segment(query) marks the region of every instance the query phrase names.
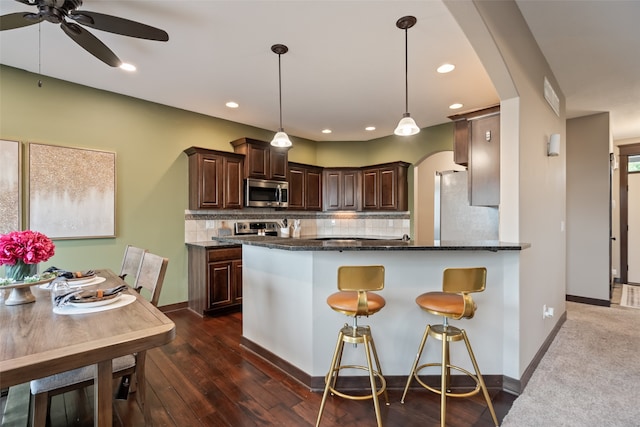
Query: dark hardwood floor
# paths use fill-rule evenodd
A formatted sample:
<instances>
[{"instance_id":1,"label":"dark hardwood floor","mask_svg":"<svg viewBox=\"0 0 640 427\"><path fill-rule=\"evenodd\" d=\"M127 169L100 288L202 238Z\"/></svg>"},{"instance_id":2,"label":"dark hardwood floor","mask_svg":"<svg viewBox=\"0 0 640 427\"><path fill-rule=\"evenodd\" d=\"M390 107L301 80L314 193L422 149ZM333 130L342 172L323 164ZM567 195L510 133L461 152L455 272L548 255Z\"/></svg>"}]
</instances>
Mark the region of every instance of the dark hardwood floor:
<instances>
[{"instance_id":1,"label":"dark hardwood floor","mask_svg":"<svg viewBox=\"0 0 640 427\"><path fill-rule=\"evenodd\" d=\"M289 426L293 427L315 425L322 394L311 391L266 361L240 346L241 328L241 314L237 313L224 316L202 319L186 309L166 314L177 324L177 337L172 343L148 352L147 363L147 425L160 426ZM382 408L383 424L390 427L425 426L439 426L439 396L422 389L409 391L405 404L400 403L402 390L389 390L390 405ZM51 408L51 426L92 426L92 387L80 391L70 392L53 398ZM354 401L329 396L322 422L322 426L376 426L372 400ZM493 426L490 414L480 394L470 398L448 400L447 426ZM114 400L114 426L145 426L145 417L136 403L134 395L130 395L129 400ZM515 399L513 395L500 391L491 391L492 399L499 421L506 415ZM334 349L327 349L327 359Z\"/></svg>"}]
</instances>

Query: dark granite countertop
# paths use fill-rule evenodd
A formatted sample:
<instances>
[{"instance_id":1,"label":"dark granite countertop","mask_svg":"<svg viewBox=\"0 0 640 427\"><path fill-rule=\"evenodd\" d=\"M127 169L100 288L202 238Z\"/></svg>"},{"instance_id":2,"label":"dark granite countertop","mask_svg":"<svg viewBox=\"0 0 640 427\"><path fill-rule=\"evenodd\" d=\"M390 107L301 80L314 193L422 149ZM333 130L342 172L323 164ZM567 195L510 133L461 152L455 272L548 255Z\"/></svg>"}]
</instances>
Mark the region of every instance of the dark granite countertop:
<instances>
[{"instance_id":1,"label":"dark granite countertop","mask_svg":"<svg viewBox=\"0 0 640 427\"><path fill-rule=\"evenodd\" d=\"M213 237L214 241L230 244L241 244L293 251L352 251L375 250L415 250L438 251L446 250L487 251L507 251L522 250L531 246L527 243L511 243L496 241L422 241L394 239L359 237L352 238L348 237L336 237L331 240L317 240L313 237L287 238L268 236L229 236L227 237Z\"/></svg>"},{"instance_id":2,"label":"dark granite countertop","mask_svg":"<svg viewBox=\"0 0 640 427\"><path fill-rule=\"evenodd\" d=\"M243 243L239 242L229 242L218 240L209 240L211 241L191 242L186 243L187 247L188 246L198 247L207 249L220 248L239 246Z\"/></svg>"}]
</instances>

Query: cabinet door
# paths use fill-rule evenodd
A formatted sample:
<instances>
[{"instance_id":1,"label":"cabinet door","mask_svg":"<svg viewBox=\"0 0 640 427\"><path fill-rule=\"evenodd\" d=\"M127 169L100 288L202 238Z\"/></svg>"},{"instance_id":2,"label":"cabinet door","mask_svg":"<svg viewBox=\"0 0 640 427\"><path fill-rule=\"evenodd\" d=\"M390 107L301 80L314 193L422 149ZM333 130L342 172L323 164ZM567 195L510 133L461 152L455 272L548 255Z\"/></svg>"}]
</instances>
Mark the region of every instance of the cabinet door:
<instances>
[{"instance_id":1,"label":"cabinet door","mask_svg":"<svg viewBox=\"0 0 640 427\"><path fill-rule=\"evenodd\" d=\"M242 298L243 294L242 293L243 287L242 264L242 260L236 260L232 262L233 274L233 302L239 304L242 302Z\"/></svg>"},{"instance_id":2,"label":"cabinet door","mask_svg":"<svg viewBox=\"0 0 640 427\"><path fill-rule=\"evenodd\" d=\"M342 191L341 200L342 209L351 210L360 210L361 200L361 172L358 170L354 170L350 171L342 171L341 188Z\"/></svg>"},{"instance_id":3,"label":"cabinet door","mask_svg":"<svg viewBox=\"0 0 640 427\"><path fill-rule=\"evenodd\" d=\"M269 179L278 180L283 180L283 181L287 179L288 157L288 153L286 150L282 151L276 148L271 149L269 154L270 156L269 164L270 168Z\"/></svg>"},{"instance_id":4,"label":"cabinet door","mask_svg":"<svg viewBox=\"0 0 640 427\"><path fill-rule=\"evenodd\" d=\"M221 189L223 164L223 159L218 156L203 156L195 159L199 162L200 173L197 174L200 181L197 185L199 189L197 208L209 208L213 209L222 208L223 204Z\"/></svg>"},{"instance_id":5,"label":"cabinet door","mask_svg":"<svg viewBox=\"0 0 640 427\"><path fill-rule=\"evenodd\" d=\"M338 210L342 208L341 201L341 193L340 189L341 185L341 171L325 170L323 174L324 210Z\"/></svg>"},{"instance_id":6,"label":"cabinet door","mask_svg":"<svg viewBox=\"0 0 640 427\"><path fill-rule=\"evenodd\" d=\"M470 198L470 204L477 206L499 206L500 194L499 188L500 184L500 116L497 114L476 119L470 120L471 143L470 150L469 184Z\"/></svg>"},{"instance_id":7,"label":"cabinet door","mask_svg":"<svg viewBox=\"0 0 640 427\"><path fill-rule=\"evenodd\" d=\"M394 210L398 208L398 175L396 167L390 167L388 168L381 168L379 171L379 187L380 191L379 196L379 209Z\"/></svg>"},{"instance_id":8,"label":"cabinet door","mask_svg":"<svg viewBox=\"0 0 640 427\"><path fill-rule=\"evenodd\" d=\"M222 262L209 263L208 267L209 271L208 307L208 308L213 309L224 305L232 304L233 292L232 288L233 280L233 263L230 261L220 261Z\"/></svg>"},{"instance_id":9,"label":"cabinet door","mask_svg":"<svg viewBox=\"0 0 640 427\"><path fill-rule=\"evenodd\" d=\"M306 183L305 187L306 191L305 198L305 205L306 210L315 210L319 211L322 210L322 173L320 169L318 170L308 170L306 173Z\"/></svg>"},{"instance_id":10,"label":"cabinet door","mask_svg":"<svg viewBox=\"0 0 640 427\"><path fill-rule=\"evenodd\" d=\"M223 208L232 209L240 209L243 205L243 161L240 159L235 159L229 158L224 160L224 179L225 183L224 190L224 203Z\"/></svg>"},{"instance_id":11,"label":"cabinet door","mask_svg":"<svg viewBox=\"0 0 640 427\"><path fill-rule=\"evenodd\" d=\"M469 122L465 119L455 121L454 126L454 145L453 143L454 151L454 162L459 165L466 166L468 165L469 139Z\"/></svg>"},{"instance_id":12,"label":"cabinet door","mask_svg":"<svg viewBox=\"0 0 640 427\"><path fill-rule=\"evenodd\" d=\"M263 179L268 179L270 172L269 155L270 153L268 148L253 144L247 144L246 165L246 172L248 177Z\"/></svg>"},{"instance_id":13,"label":"cabinet door","mask_svg":"<svg viewBox=\"0 0 640 427\"><path fill-rule=\"evenodd\" d=\"M363 176L363 209L376 209L378 208L380 188L379 179L380 175L378 169L369 169L367 170L363 170L362 174Z\"/></svg>"},{"instance_id":14,"label":"cabinet door","mask_svg":"<svg viewBox=\"0 0 640 427\"><path fill-rule=\"evenodd\" d=\"M302 168L294 166L290 166L289 171L289 176L288 180L289 184L289 209L296 209L300 210L305 208L305 189L306 185L305 180L305 170Z\"/></svg>"}]
</instances>

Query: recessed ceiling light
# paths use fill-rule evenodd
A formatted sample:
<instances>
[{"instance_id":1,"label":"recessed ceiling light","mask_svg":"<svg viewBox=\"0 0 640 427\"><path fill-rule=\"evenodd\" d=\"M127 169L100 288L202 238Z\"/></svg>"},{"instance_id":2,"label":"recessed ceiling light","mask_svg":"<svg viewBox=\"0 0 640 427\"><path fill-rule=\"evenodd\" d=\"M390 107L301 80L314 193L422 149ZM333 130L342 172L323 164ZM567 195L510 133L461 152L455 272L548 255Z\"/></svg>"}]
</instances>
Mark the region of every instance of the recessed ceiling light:
<instances>
[{"instance_id":1,"label":"recessed ceiling light","mask_svg":"<svg viewBox=\"0 0 640 427\"><path fill-rule=\"evenodd\" d=\"M322 132L324 134L328 134L332 133L332 130L330 129L323 129Z\"/></svg>"},{"instance_id":2,"label":"recessed ceiling light","mask_svg":"<svg viewBox=\"0 0 640 427\"><path fill-rule=\"evenodd\" d=\"M364 129L367 131L372 131L376 129L376 127L374 126L368 126Z\"/></svg>"},{"instance_id":3,"label":"recessed ceiling light","mask_svg":"<svg viewBox=\"0 0 640 427\"><path fill-rule=\"evenodd\" d=\"M132 64L126 63L122 63L119 67L120 69L131 72L136 71L136 67Z\"/></svg>"},{"instance_id":4,"label":"recessed ceiling light","mask_svg":"<svg viewBox=\"0 0 640 427\"><path fill-rule=\"evenodd\" d=\"M239 104L233 101L230 101L225 104L228 108L238 108L239 106Z\"/></svg>"},{"instance_id":5,"label":"recessed ceiling light","mask_svg":"<svg viewBox=\"0 0 640 427\"><path fill-rule=\"evenodd\" d=\"M454 103L449 106L450 109L458 109L464 106L462 105L464 104L458 103Z\"/></svg>"},{"instance_id":6,"label":"recessed ceiling light","mask_svg":"<svg viewBox=\"0 0 640 427\"><path fill-rule=\"evenodd\" d=\"M448 73L454 70L455 69L455 65L446 63L437 68L437 72L440 73Z\"/></svg>"}]
</instances>

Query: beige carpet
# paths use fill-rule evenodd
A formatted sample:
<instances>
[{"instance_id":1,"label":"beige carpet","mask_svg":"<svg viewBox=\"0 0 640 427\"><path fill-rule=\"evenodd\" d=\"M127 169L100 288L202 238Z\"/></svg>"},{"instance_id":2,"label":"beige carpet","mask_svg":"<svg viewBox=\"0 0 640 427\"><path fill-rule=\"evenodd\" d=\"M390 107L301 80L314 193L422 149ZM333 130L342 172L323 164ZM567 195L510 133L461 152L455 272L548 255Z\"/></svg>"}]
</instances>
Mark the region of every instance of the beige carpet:
<instances>
[{"instance_id":1,"label":"beige carpet","mask_svg":"<svg viewBox=\"0 0 640 427\"><path fill-rule=\"evenodd\" d=\"M640 308L640 286L636 286L624 284L622 287L622 291L620 303L621 306L635 308Z\"/></svg>"},{"instance_id":2,"label":"beige carpet","mask_svg":"<svg viewBox=\"0 0 640 427\"><path fill-rule=\"evenodd\" d=\"M640 311L617 306L610 308L567 302L567 319L539 365L521 396L517 398L502 424L506 427L539 427L543 426L590 427L621 427L640 426Z\"/></svg>"}]
</instances>

